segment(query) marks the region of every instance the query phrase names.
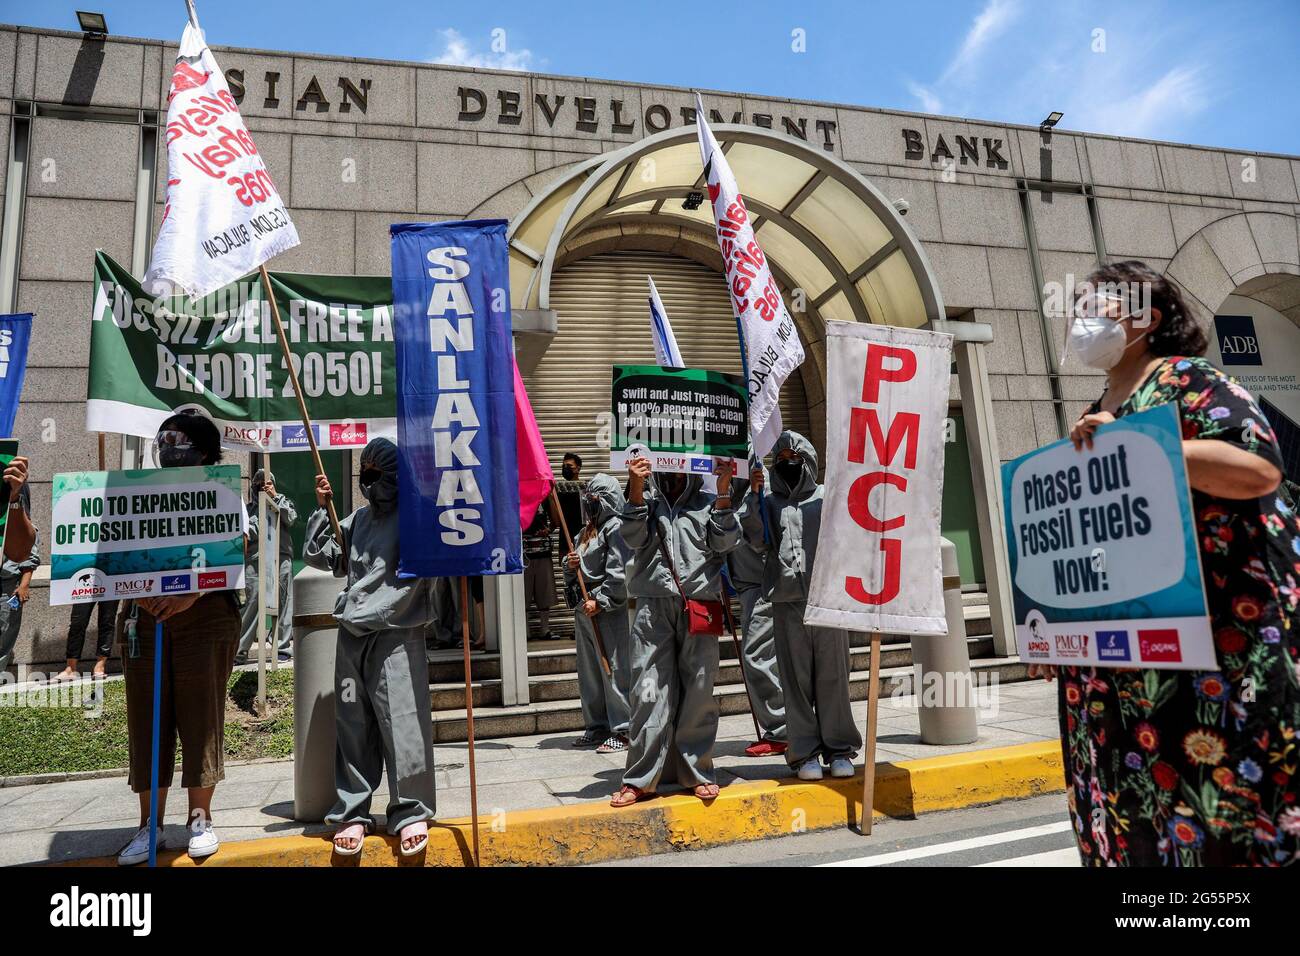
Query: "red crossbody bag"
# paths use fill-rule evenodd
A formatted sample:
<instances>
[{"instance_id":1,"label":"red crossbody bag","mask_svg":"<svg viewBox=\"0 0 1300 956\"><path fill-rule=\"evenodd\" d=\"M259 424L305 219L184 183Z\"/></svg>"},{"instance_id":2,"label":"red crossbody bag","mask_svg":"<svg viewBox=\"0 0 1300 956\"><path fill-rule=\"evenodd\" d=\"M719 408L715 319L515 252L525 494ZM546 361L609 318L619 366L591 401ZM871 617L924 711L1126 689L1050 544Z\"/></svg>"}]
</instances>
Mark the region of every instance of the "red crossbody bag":
<instances>
[{"instance_id":1,"label":"red crossbody bag","mask_svg":"<svg viewBox=\"0 0 1300 956\"><path fill-rule=\"evenodd\" d=\"M682 596L687 617L688 633L695 635L721 636L724 623L723 606L720 600L713 600L689 598L685 596L673 562L662 535L658 533L658 524L656 518L655 525L660 553L668 567L678 594Z\"/></svg>"}]
</instances>

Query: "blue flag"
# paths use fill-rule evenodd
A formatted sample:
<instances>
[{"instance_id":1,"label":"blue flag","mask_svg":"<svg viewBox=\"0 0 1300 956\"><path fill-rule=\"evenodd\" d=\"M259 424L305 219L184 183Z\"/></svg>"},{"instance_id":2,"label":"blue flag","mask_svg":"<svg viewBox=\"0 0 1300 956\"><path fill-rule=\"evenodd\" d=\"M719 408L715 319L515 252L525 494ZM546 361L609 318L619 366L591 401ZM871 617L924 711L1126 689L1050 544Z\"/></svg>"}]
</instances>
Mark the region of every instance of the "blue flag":
<instances>
[{"instance_id":1,"label":"blue flag","mask_svg":"<svg viewBox=\"0 0 1300 956\"><path fill-rule=\"evenodd\" d=\"M506 220L391 225L399 462L400 576L446 577L522 572Z\"/></svg>"},{"instance_id":2,"label":"blue flag","mask_svg":"<svg viewBox=\"0 0 1300 956\"><path fill-rule=\"evenodd\" d=\"M24 381L33 315L29 313L0 315L0 437L12 437Z\"/></svg>"}]
</instances>

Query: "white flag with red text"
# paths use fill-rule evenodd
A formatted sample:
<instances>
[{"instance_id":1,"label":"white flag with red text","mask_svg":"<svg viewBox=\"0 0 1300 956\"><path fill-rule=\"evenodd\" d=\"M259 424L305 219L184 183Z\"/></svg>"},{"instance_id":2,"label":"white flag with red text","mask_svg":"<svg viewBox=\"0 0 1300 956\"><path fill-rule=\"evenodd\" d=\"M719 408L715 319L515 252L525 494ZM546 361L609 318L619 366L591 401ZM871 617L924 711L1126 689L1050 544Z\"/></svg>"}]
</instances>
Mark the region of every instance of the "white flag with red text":
<instances>
[{"instance_id":1,"label":"white flag with red text","mask_svg":"<svg viewBox=\"0 0 1300 956\"><path fill-rule=\"evenodd\" d=\"M851 322L827 321L827 423L825 483L818 546L804 619L809 625L898 634L946 635L940 551L940 532L952 337L944 333Z\"/></svg>"},{"instance_id":2,"label":"white flag with red text","mask_svg":"<svg viewBox=\"0 0 1300 956\"><path fill-rule=\"evenodd\" d=\"M167 127L168 177L164 216L143 285L150 294L203 296L251 272L273 256L298 245L300 239L242 117L237 104L195 18L185 26L169 90Z\"/></svg>"},{"instance_id":3,"label":"white flag with red text","mask_svg":"<svg viewBox=\"0 0 1300 956\"><path fill-rule=\"evenodd\" d=\"M778 402L782 383L804 361L804 352L794 323L786 308L765 257L755 237L751 220L731 169L706 121L703 105L697 93L696 100L697 132L724 270L745 353L749 404L749 429L754 454L760 458L768 453L783 429Z\"/></svg>"}]
</instances>

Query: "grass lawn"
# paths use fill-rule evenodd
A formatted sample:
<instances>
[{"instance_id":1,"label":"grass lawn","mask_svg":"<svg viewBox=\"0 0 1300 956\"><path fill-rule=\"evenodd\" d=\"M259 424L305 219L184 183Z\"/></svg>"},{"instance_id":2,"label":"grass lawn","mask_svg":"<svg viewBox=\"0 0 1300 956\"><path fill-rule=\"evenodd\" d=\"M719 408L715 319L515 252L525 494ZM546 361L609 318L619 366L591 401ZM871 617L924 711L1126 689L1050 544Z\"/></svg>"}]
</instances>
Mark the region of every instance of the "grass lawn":
<instances>
[{"instance_id":1,"label":"grass lawn","mask_svg":"<svg viewBox=\"0 0 1300 956\"><path fill-rule=\"evenodd\" d=\"M0 695L0 777L59 772L70 772L124 768L128 761L127 723L124 681L114 681L103 685L103 711L94 717L78 706L13 706L14 695ZM264 717L254 714L257 680L256 670L233 673L229 684L226 709L225 752L227 759L240 760L269 757L290 758L293 747L293 671L289 668L267 673L268 712Z\"/></svg>"}]
</instances>

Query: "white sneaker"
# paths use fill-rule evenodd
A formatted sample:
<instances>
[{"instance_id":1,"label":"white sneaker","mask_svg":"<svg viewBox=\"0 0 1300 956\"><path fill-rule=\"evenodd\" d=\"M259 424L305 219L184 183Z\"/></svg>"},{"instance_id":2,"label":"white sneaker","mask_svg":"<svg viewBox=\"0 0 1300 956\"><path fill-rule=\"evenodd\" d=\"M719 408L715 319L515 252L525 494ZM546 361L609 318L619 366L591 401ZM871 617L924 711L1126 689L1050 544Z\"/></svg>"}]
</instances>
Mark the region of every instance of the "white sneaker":
<instances>
[{"instance_id":1,"label":"white sneaker","mask_svg":"<svg viewBox=\"0 0 1300 956\"><path fill-rule=\"evenodd\" d=\"M192 828L188 846L188 855L193 859L201 859L212 855L219 849L220 843L214 829L210 823L205 823L199 828Z\"/></svg>"},{"instance_id":2,"label":"white sneaker","mask_svg":"<svg viewBox=\"0 0 1300 956\"><path fill-rule=\"evenodd\" d=\"M818 781L823 779L823 772L819 759L815 757L807 760L798 767L797 774L798 779L808 781Z\"/></svg>"},{"instance_id":3,"label":"white sneaker","mask_svg":"<svg viewBox=\"0 0 1300 956\"><path fill-rule=\"evenodd\" d=\"M149 854L149 829L147 826L139 829L133 838L120 852L117 858L118 866L131 866L147 861ZM158 833L156 849L160 851L165 848L164 832L160 826Z\"/></svg>"},{"instance_id":4,"label":"white sneaker","mask_svg":"<svg viewBox=\"0 0 1300 956\"><path fill-rule=\"evenodd\" d=\"M830 767L830 773L833 778L852 778L855 774L855 768L851 760L846 757L839 757L832 760Z\"/></svg>"}]
</instances>

